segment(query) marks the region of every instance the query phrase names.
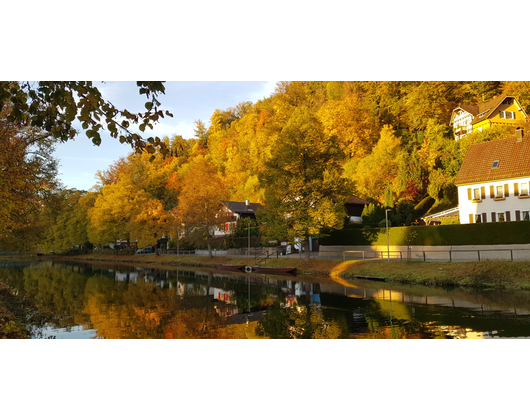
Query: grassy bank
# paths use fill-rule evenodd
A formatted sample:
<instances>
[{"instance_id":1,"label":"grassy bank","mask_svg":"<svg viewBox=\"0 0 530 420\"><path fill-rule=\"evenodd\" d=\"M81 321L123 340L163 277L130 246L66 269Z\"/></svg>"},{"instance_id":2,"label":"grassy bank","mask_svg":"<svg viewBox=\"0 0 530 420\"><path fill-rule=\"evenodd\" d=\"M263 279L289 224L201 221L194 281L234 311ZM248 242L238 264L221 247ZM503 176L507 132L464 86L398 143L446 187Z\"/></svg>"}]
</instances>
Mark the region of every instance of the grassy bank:
<instances>
[{"instance_id":1,"label":"grassy bank","mask_svg":"<svg viewBox=\"0 0 530 420\"><path fill-rule=\"evenodd\" d=\"M451 287L455 286L515 290L530 290L530 262L491 261L450 263L446 262L403 262L369 261L312 260L307 261L300 259L272 258L258 265L274 267L296 267L298 275L330 277L337 281L363 276L384 277L388 283L417 284L431 286ZM91 262L108 262L150 266L164 268L187 267L198 267L215 268L216 264L254 265L254 260L242 257L211 257L160 255L162 256L147 255L117 256L113 255L88 255L76 257L63 257L63 259Z\"/></svg>"}]
</instances>

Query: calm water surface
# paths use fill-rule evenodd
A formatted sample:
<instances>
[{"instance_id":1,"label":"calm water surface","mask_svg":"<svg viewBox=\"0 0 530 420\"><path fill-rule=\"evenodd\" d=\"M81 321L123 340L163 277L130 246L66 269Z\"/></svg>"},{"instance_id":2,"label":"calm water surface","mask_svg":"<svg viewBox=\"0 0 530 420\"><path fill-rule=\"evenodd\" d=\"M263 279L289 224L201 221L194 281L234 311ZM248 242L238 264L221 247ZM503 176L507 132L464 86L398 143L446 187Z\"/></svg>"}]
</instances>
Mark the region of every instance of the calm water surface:
<instances>
[{"instance_id":1,"label":"calm water surface","mask_svg":"<svg viewBox=\"0 0 530 420\"><path fill-rule=\"evenodd\" d=\"M530 294L525 292L513 293L494 291L467 291L460 289L447 290L435 288L389 285L385 283L357 280L342 281L340 285L330 279L315 279L302 276L292 277L203 270L163 270L135 267L47 262L36 264L1 262L0 279L35 301L44 321L32 326L33 338L345 338L530 338Z\"/></svg>"}]
</instances>

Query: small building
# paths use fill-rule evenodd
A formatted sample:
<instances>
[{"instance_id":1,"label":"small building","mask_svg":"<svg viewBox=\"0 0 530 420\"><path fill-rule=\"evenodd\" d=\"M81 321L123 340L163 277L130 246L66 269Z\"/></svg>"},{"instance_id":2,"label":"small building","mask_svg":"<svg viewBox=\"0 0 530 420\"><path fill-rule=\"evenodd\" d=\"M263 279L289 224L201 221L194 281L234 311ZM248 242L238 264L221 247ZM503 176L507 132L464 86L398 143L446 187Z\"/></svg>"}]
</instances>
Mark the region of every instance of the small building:
<instances>
[{"instance_id":1,"label":"small building","mask_svg":"<svg viewBox=\"0 0 530 420\"><path fill-rule=\"evenodd\" d=\"M494 141L487 142L470 146L460 170L455 180L458 192L460 219L461 224L529 220L530 210L530 135L524 135L523 129L516 129L516 136Z\"/></svg>"},{"instance_id":2,"label":"small building","mask_svg":"<svg viewBox=\"0 0 530 420\"><path fill-rule=\"evenodd\" d=\"M350 223L362 223L362 219L361 216L365 206L371 203L363 199L353 196L346 199L345 203L345 207Z\"/></svg>"},{"instance_id":3,"label":"small building","mask_svg":"<svg viewBox=\"0 0 530 420\"><path fill-rule=\"evenodd\" d=\"M258 203L251 203L247 200L244 202L222 201L223 207L220 213L226 221L222 224L215 227L214 236L222 236L227 234L234 229L237 223L241 220L247 218L256 219L256 211L265 207Z\"/></svg>"},{"instance_id":4,"label":"small building","mask_svg":"<svg viewBox=\"0 0 530 420\"><path fill-rule=\"evenodd\" d=\"M431 214L428 214L421 218L425 225L429 226L438 225L442 224L442 221L450 219L455 220L459 220L459 207L452 207L454 208L447 209L443 211Z\"/></svg>"},{"instance_id":5,"label":"small building","mask_svg":"<svg viewBox=\"0 0 530 420\"><path fill-rule=\"evenodd\" d=\"M458 140L471 132L480 131L493 125L498 124L519 125L527 119L527 115L516 98L514 96L502 95L482 104L470 105L460 105L453 110L451 117L450 124L453 128L455 140Z\"/></svg>"}]
</instances>

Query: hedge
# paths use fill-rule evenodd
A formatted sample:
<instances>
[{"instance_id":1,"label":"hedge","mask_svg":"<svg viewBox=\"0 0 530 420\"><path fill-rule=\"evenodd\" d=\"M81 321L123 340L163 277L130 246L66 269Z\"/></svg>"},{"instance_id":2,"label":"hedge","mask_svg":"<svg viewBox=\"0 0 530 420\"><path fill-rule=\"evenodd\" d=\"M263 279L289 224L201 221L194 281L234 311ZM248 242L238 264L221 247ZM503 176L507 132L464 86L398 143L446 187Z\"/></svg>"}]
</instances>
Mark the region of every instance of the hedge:
<instances>
[{"instance_id":1,"label":"hedge","mask_svg":"<svg viewBox=\"0 0 530 420\"><path fill-rule=\"evenodd\" d=\"M475 224L424 226L396 227L389 229L389 243L394 246L413 245L426 245L430 246L451 245L489 245L512 244L530 244L530 221L517 221L513 222L506 222ZM387 245L386 228L363 228L361 229L345 229L331 232L319 239L320 245Z\"/></svg>"}]
</instances>

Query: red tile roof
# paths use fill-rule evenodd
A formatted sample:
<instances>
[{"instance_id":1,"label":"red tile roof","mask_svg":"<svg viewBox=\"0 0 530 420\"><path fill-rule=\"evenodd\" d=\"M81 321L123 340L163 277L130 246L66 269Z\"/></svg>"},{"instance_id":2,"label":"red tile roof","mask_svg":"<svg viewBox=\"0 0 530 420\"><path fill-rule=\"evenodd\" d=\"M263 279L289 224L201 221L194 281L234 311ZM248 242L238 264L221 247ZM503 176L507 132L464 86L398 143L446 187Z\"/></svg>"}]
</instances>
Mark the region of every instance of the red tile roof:
<instances>
[{"instance_id":1,"label":"red tile roof","mask_svg":"<svg viewBox=\"0 0 530 420\"><path fill-rule=\"evenodd\" d=\"M487 142L470 146L459 172L455 180L456 185L485 182L530 176L530 135L524 135L522 141L517 142L516 137L511 137L499 140ZM492 167L494 161L500 161L496 168Z\"/></svg>"}]
</instances>

